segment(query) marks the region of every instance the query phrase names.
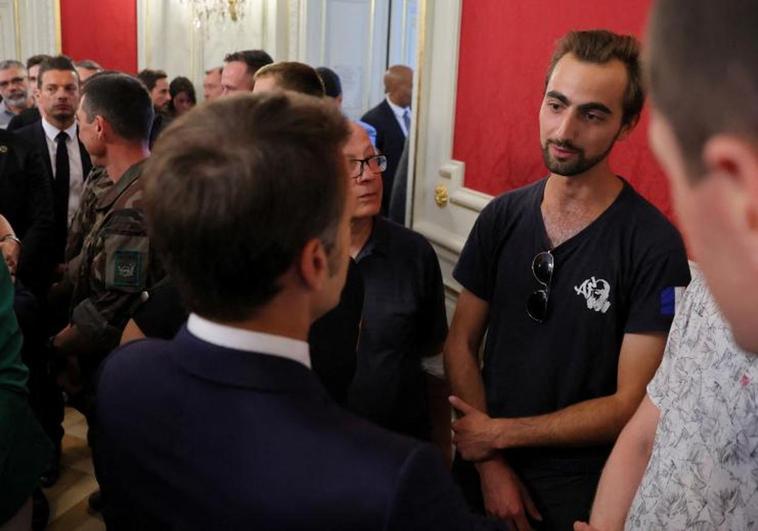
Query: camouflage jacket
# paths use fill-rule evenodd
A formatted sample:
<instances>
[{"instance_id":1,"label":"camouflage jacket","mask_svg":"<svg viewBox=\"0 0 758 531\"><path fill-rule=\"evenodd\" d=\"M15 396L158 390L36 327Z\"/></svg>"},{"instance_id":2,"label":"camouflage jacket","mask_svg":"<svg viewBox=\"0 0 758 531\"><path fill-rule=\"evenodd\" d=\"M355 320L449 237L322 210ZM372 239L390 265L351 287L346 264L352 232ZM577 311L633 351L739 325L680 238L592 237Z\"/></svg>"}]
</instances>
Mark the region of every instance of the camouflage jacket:
<instances>
[{"instance_id":1,"label":"camouflage jacket","mask_svg":"<svg viewBox=\"0 0 758 531\"><path fill-rule=\"evenodd\" d=\"M85 238L97 221L96 205L101 196L113 186L113 182L104 167L94 166L88 175L80 201L80 205L71 222L68 234L65 253L65 259L67 263L80 254Z\"/></svg>"},{"instance_id":2,"label":"camouflage jacket","mask_svg":"<svg viewBox=\"0 0 758 531\"><path fill-rule=\"evenodd\" d=\"M100 195L94 210L94 225L83 240L78 267L72 275L74 289L72 298L71 323L76 325L83 337L98 351L106 353L118 344L122 330L143 297L143 292L163 277L163 271L149 244L142 207L143 190L140 178L142 164L138 163L128 169L117 183Z\"/></svg>"}]
</instances>

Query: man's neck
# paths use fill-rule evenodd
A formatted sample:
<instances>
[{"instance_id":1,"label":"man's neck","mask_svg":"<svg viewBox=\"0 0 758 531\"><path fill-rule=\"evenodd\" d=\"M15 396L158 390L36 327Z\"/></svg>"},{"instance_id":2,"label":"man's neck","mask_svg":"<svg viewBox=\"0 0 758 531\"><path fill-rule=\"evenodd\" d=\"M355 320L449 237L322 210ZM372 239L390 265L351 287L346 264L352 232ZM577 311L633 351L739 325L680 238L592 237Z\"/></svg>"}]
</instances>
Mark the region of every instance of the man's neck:
<instances>
[{"instance_id":1,"label":"man's neck","mask_svg":"<svg viewBox=\"0 0 758 531\"><path fill-rule=\"evenodd\" d=\"M147 158L150 153L147 143L142 144L124 143L122 144L112 144L108 146L108 151L107 160L104 165L107 172L111 180L116 184L126 171L135 164Z\"/></svg>"},{"instance_id":2,"label":"man's neck","mask_svg":"<svg viewBox=\"0 0 758 531\"><path fill-rule=\"evenodd\" d=\"M310 328L313 321L308 299L303 295L293 292L286 289L277 294L274 299L263 307L254 312L252 316L240 321L219 322L223 325L250 331L269 334L303 341L307 341Z\"/></svg>"},{"instance_id":3,"label":"man's neck","mask_svg":"<svg viewBox=\"0 0 758 531\"><path fill-rule=\"evenodd\" d=\"M623 186L623 182L610 170L607 161L603 161L584 173L568 177L551 173L547 182L543 198L542 208L550 210L562 210L566 208L571 208L575 205L582 204L585 209L593 210L597 208L606 209L618 194Z\"/></svg>"},{"instance_id":4,"label":"man's neck","mask_svg":"<svg viewBox=\"0 0 758 531\"><path fill-rule=\"evenodd\" d=\"M351 232L350 255L354 260L363 248L370 237L374 226L374 217L366 217L364 218L353 218L351 221Z\"/></svg>"},{"instance_id":5,"label":"man's neck","mask_svg":"<svg viewBox=\"0 0 758 531\"><path fill-rule=\"evenodd\" d=\"M68 129L73 125L75 121L75 117L65 120L61 120L54 117L45 115L44 117L47 122L54 127L60 131L64 131Z\"/></svg>"},{"instance_id":6,"label":"man's neck","mask_svg":"<svg viewBox=\"0 0 758 531\"><path fill-rule=\"evenodd\" d=\"M551 247L556 247L580 233L604 212L613 202L623 187L623 182L612 173L605 160L584 174L568 177L554 174L550 175L545 187L541 208L543 222Z\"/></svg>"}]
</instances>

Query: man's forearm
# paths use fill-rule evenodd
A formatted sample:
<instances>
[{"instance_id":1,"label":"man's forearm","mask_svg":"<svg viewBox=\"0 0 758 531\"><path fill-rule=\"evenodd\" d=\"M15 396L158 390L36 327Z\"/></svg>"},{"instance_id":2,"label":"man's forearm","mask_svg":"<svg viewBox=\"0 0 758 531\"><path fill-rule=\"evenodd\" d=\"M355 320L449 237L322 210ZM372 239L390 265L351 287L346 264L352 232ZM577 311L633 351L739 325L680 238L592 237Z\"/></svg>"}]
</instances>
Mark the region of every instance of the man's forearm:
<instances>
[{"instance_id":1,"label":"man's forearm","mask_svg":"<svg viewBox=\"0 0 758 531\"><path fill-rule=\"evenodd\" d=\"M642 479L651 455L659 416L659 409L645 396L638 410L623 430L606 464L601 477L592 510L590 524L603 531L623 529L628 512Z\"/></svg>"},{"instance_id":2,"label":"man's forearm","mask_svg":"<svg viewBox=\"0 0 758 531\"><path fill-rule=\"evenodd\" d=\"M497 424L497 437L495 447L502 449L520 447L549 446L583 446L613 442L637 406L636 400L616 395L612 395L578 403L549 414L531 417L493 419Z\"/></svg>"}]
</instances>

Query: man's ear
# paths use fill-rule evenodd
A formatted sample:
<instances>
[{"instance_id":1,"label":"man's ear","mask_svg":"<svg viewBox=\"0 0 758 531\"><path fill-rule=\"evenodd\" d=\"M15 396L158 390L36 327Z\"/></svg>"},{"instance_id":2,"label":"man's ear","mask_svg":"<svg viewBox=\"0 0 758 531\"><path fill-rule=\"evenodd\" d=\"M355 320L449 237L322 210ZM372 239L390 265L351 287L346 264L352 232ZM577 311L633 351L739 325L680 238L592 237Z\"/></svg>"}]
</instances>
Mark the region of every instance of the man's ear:
<instances>
[{"instance_id":1,"label":"man's ear","mask_svg":"<svg viewBox=\"0 0 758 531\"><path fill-rule=\"evenodd\" d=\"M728 192L731 207L736 209L742 219L740 220L758 239L758 146L740 137L733 135L719 135L710 139L706 144L703 151L703 160L707 175L706 178L721 181L722 188Z\"/></svg>"},{"instance_id":2,"label":"man's ear","mask_svg":"<svg viewBox=\"0 0 758 531\"><path fill-rule=\"evenodd\" d=\"M301 251L299 259L299 271L301 279L308 289L312 291L320 291L324 285L329 276L328 256L321 240L317 238L313 238L307 242Z\"/></svg>"}]
</instances>

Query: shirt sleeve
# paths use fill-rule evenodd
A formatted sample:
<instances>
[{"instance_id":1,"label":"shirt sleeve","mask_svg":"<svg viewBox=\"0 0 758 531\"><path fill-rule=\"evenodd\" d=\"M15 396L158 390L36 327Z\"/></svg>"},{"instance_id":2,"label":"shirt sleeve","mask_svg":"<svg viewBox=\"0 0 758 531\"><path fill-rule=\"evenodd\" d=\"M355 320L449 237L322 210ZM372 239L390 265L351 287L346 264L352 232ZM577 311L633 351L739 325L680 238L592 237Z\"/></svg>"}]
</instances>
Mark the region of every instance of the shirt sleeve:
<instances>
[{"instance_id":1,"label":"shirt sleeve","mask_svg":"<svg viewBox=\"0 0 758 531\"><path fill-rule=\"evenodd\" d=\"M625 333L668 332L676 310L677 295L690 283L690 271L684 246L678 234L672 229L673 233L665 246L658 244L658 248L664 247L668 252L647 253L636 269L632 282L630 293L629 315L625 327Z\"/></svg>"},{"instance_id":2,"label":"shirt sleeve","mask_svg":"<svg viewBox=\"0 0 758 531\"><path fill-rule=\"evenodd\" d=\"M116 212L101 228L93 251L89 282L89 295L76 306L72 314L72 324L76 325L89 342L98 348L109 349L118 344L118 339L128 319L142 299L147 282L150 258L149 240L145 231L141 213L136 211L124 210Z\"/></svg>"},{"instance_id":3,"label":"shirt sleeve","mask_svg":"<svg viewBox=\"0 0 758 531\"><path fill-rule=\"evenodd\" d=\"M496 227L497 199L482 210L471 231L453 273L453 277L466 289L481 299L489 302L494 288L495 274L495 266L498 257L496 252L498 241Z\"/></svg>"},{"instance_id":4,"label":"shirt sleeve","mask_svg":"<svg viewBox=\"0 0 758 531\"><path fill-rule=\"evenodd\" d=\"M423 298L419 307L420 324L419 328L426 336L425 347L421 355L426 356L435 355L439 353L436 349L441 346L445 339L448 331L443 282L438 259L431 246L427 241L425 246L424 257L424 277Z\"/></svg>"},{"instance_id":5,"label":"shirt sleeve","mask_svg":"<svg viewBox=\"0 0 758 531\"><path fill-rule=\"evenodd\" d=\"M661 364L647 387L647 393L650 399L659 410L664 411L670 407L671 403L669 396L674 390L681 389L677 380L677 375L682 373L677 367L681 359L682 338L688 323L693 316L691 312L691 301L693 297L693 291L698 290L699 282L693 282L684 294L679 308L673 321L668 337L666 346Z\"/></svg>"}]
</instances>

